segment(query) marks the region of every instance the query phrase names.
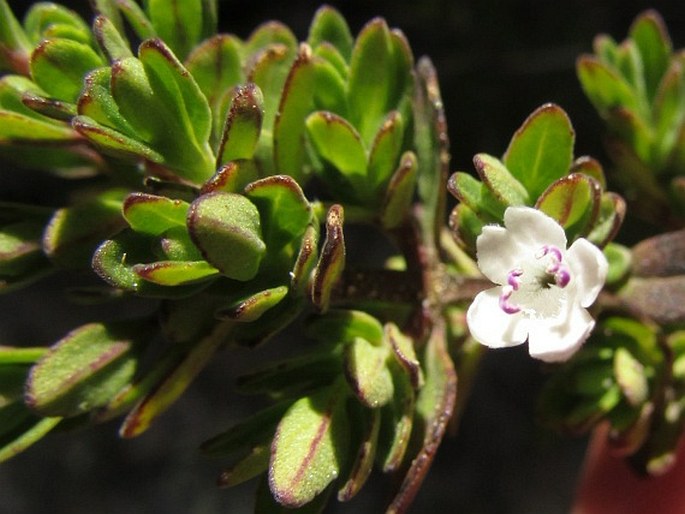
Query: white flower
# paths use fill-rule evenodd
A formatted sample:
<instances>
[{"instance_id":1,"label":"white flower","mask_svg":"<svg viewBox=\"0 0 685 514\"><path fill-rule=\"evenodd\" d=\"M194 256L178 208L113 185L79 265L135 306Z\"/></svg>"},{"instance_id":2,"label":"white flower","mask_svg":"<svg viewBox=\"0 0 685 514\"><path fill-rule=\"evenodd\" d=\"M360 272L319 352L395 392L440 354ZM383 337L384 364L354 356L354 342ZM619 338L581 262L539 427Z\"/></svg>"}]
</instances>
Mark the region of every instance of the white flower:
<instances>
[{"instance_id":1,"label":"white flower","mask_svg":"<svg viewBox=\"0 0 685 514\"><path fill-rule=\"evenodd\" d=\"M567 249L565 231L555 220L538 210L528 207L509 207L504 214L504 226L486 226L477 240L477 256L479 269L488 279L499 285L478 294L467 311L467 322L472 336L481 343L492 348L510 347L528 342L530 355L548 362L567 360L585 341L594 327L594 321L586 309L594 302L605 282L608 264L602 252L586 239L579 238Z\"/></svg>"}]
</instances>

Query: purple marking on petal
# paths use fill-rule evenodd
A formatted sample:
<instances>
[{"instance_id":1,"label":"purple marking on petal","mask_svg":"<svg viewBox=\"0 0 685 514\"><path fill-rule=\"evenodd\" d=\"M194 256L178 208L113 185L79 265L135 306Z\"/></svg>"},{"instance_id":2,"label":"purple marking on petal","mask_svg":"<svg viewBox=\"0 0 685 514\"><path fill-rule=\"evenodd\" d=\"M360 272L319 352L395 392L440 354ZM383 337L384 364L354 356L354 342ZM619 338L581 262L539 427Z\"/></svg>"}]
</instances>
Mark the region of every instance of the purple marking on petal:
<instances>
[{"instance_id":1,"label":"purple marking on petal","mask_svg":"<svg viewBox=\"0 0 685 514\"><path fill-rule=\"evenodd\" d=\"M511 286L502 286L502 293L499 298L499 307L507 314L514 314L522 310L518 307L509 303L509 300L515 289Z\"/></svg>"}]
</instances>

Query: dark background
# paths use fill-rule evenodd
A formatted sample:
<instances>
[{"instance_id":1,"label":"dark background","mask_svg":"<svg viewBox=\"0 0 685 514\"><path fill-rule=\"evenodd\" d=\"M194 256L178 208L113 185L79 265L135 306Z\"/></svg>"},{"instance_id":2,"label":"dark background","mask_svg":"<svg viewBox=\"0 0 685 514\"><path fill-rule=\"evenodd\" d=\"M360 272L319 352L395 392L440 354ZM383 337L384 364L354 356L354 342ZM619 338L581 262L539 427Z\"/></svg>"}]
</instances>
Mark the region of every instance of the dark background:
<instances>
[{"instance_id":1,"label":"dark background","mask_svg":"<svg viewBox=\"0 0 685 514\"><path fill-rule=\"evenodd\" d=\"M471 156L478 152L502 154L513 132L531 111L545 102L557 102L569 113L577 132L576 155L591 154L610 167L600 144L601 124L579 88L573 65L578 54L590 51L593 37L601 31L623 40L634 16L651 6L663 14L677 49L685 43L685 9L681 1L644 2L632 0L594 1L456 1L354 0L331 3L345 15L355 35L373 16L382 16L406 33L416 56L430 55L438 71L449 124L453 170L472 170ZM251 406L232 392L230 379L245 360L259 360L261 351L227 353L214 362L174 407L145 434L133 442L117 439L117 423L106 424L84 432L53 435L0 468L0 514L136 513L241 514L250 512L253 482L225 492L213 486L222 462L201 457L196 450L199 443L247 414ZM483 365L457 437L445 441L412 512L484 514L561 514L569 511L585 441L562 439L535 424L534 400L544 375L523 349L489 353ZM99 318L101 311L71 307L61 292L75 277L51 279L0 299L0 344L41 345L52 343L78 324ZM275 18L289 25L300 39L306 38L308 24L318 4L312 2L220 1L221 29L245 37L262 21ZM0 199L47 197L59 182L41 176L21 174L0 164ZM377 474L350 506L334 504L329 512L379 513L386 506L389 481ZM87 2L64 2L90 18ZM31 2L9 0L10 5L21 14ZM116 318L126 313L117 312L104 314ZM142 301L135 307L145 309L150 305Z\"/></svg>"}]
</instances>

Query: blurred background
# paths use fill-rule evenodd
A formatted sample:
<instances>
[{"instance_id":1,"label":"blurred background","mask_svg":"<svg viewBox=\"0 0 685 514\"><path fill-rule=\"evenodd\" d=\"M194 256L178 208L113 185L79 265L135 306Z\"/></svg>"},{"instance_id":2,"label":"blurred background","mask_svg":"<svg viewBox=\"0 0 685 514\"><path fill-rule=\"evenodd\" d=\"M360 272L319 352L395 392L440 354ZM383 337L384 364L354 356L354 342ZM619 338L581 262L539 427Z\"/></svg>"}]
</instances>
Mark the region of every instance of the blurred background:
<instances>
[{"instance_id":1,"label":"blurred background","mask_svg":"<svg viewBox=\"0 0 685 514\"><path fill-rule=\"evenodd\" d=\"M664 16L676 49L685 46L685 12L682 1L594 0L559 1L445 0L353 0L328 3L342 11L355 35L371 17L381 16L406 34L416 56L429 55L438 70L449 126L453 170L472 171L471 156L478 152L502 155L513 132L534 109L545 102L556 102L568 112L577 131L576 155L592 155L611 168L601 146L601 124L575 79L574 63L579 54L591 51L592 37L603 31L622 41L635 15L652 6ZM223 463L200 456L197 445L246 415L255 402L234 395L230 379L248 362L259 362L261 350L241 350L221 355L168 413L142 437L128 442L118 439L116 421L87 431L51 436L0 468L0 514L117 514L125 512L182 514L251 513L253 482L225 492L214 487ZM545 378L543 369L521 349L490 353L484 361L457 436L444 441L412 512L484 514L559 514L569 512L586 439L563 439L535 423L535 396ZM88 280L83 277L51 278L17 293L0 297L0 344L48 345L82 322L126 316L126 312L102 312L95 308L78 309L65 302L63 287ZM220 30L246 37L261 22L275 18L289 25L301 40L319 3L297 0L283 2L220 0ZM0 165L0 199L61 205L59 180ZM377 473L351 505L332 504L328 512L382 513L393 483ZM91 18L87 0L62 2ZM32 2L9 0L10 5L20 16ZM618 240L632 243L637 235L623 232ZM131 309L150 309L149 303L140 300ZM297 332L284 339L297 339Z\"/></svg>"}]
</instances>

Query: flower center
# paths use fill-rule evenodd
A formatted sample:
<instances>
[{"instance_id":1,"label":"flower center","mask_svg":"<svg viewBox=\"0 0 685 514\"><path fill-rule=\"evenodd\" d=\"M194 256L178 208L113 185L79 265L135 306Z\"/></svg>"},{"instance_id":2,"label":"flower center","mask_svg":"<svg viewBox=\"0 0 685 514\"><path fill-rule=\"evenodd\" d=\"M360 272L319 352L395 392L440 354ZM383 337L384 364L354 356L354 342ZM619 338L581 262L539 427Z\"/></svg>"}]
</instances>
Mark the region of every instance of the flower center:
<instances>
[{"instance_id":1,"label":"flower center","mask_svg":"<svg viewBox=\"0 0 685 514\"><path fill-rule=\"evenodd\" d=\"M530 316L552 316L557 312L565 295L562 290L569 284L571 278L569 266L563 262L563 253L558 247L551 245L543 245L534 255L534 259L510 270L507 275L507 283L502 286L502 292L499 298L499 306L506 314L514 314L522 311Z\"/></svg>"}]
</instances>

